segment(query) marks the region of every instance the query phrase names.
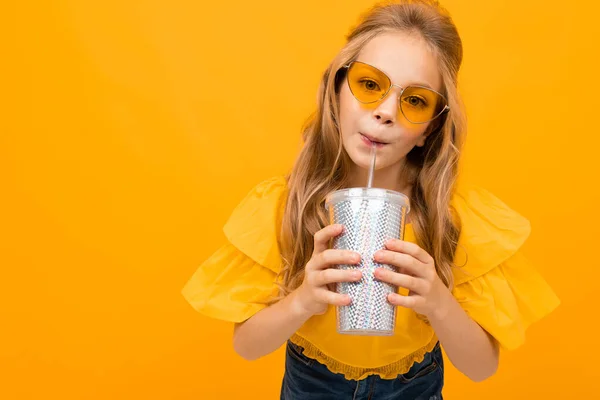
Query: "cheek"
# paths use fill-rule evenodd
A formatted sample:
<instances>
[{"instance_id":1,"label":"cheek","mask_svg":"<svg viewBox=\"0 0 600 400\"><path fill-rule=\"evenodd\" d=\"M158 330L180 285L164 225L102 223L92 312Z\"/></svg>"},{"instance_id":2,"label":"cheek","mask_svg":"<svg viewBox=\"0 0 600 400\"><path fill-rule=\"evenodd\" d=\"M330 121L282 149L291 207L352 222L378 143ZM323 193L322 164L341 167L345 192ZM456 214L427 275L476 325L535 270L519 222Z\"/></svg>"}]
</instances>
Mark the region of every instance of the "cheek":
<instances>
[{"instance_id":1,"label":"cheek","mask_svg":"<svg viewBox=\"0 0 600 400\"><path fill-rule=\"evenodd\" d=\"M415 143L419 142L424 135L427 131L430 123L426 124L413 124L404 119L402 125L405 136L409 142Z\"/></svg>"}]
</instances>

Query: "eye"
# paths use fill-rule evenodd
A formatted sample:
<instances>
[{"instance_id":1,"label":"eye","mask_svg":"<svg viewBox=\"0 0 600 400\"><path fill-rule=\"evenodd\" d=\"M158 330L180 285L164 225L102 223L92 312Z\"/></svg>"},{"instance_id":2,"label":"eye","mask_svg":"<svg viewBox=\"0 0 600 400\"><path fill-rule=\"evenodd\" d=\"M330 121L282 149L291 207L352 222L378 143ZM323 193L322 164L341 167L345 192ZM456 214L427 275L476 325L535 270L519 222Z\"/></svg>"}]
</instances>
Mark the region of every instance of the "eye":
<instances>
[{"instance_id":1,"label":"eye","mask_svg":"<svg viewBox=\"0 0 600 400\"><path fill-rule=\"evenodd\" d=\"M369 79L364 79L360 81L361 84L366 90L371 91L379 91L381 90L379 85L376 81Z\"/></svg>"},{"instance_id":2,"label":"eye","mask_svg":"<svg viewBox=\"0 0 600 400\"><path fill-rule=\"evenodd\" d=\"M423 107L427 106L427 103L425 99L419 96L413 95L411 95L404 98L404 101L410 105L410 106L417 107Z\"/></svg>"}]
</instances>

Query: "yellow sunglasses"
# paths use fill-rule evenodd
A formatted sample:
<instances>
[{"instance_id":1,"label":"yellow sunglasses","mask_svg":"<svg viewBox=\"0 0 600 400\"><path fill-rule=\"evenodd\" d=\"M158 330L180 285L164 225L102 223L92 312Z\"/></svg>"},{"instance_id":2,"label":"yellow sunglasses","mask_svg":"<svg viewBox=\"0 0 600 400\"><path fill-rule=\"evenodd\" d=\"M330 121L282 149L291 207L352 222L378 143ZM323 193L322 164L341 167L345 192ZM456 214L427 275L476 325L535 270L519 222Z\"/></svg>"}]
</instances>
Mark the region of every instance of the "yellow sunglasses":
<instances>
[{"instance_id":1,"label":"yellow sunglasses","mask_svg":"<svg viewBox=\"0 0 600 400\"><path fill-rule=\"evenodd\" d=\"M387 96L393 86L398 86L401 90L399 97L399 108L406 119L410 122L416 124L426 123L433 120L450 109L444 96L436 91L426 87L415 85L404 87L391 83L390 78L383 72L375 67L365 63L357 61L354 61L349 64L342 67L347 69L347 81L351 92L358 101L364 104L370 104L381 100Z\"/></svg>"}]
</instances>

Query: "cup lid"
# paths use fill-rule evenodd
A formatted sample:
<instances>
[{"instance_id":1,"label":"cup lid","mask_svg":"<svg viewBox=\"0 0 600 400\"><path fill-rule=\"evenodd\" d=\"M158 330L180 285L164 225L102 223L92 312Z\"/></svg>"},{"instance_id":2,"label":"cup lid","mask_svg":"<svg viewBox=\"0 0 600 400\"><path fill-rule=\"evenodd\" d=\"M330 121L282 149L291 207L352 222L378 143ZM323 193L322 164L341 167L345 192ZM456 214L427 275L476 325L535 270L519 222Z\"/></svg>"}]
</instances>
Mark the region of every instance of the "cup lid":
<instances>
[{"instance_id":1,"label":"cup lid","mask_svg":"<svg viewBox=\"0 0 600 400\"><path fill-rule=\"evenodd\" d=\"M410 200L405 194L396 191L380 188L376 188L357 187L353 188L346 188L335 191L327 195L325 202L326 210L330 204L334 204L346 200L356 198L383 199L407 208L407 214L410 210Z\"/></svg>"}]
</instances>

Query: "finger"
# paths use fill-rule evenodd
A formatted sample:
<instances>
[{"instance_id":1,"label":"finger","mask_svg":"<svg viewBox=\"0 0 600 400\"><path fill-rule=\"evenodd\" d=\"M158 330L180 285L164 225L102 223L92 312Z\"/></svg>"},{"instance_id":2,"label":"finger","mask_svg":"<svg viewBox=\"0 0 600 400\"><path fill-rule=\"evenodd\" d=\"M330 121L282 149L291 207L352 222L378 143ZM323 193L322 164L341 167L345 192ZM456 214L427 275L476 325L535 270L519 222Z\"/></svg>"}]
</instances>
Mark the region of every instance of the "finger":
<instances>
[{"instance_id":1,"label":"finger","mask_svg":"<svg viewBox=\"0 0 600 400\"><path fill-rule=\"evenodd\" d=\"M316 262L315 269L321 269L326 268L333 265L346 264L354 265L360 262L360 254L356 252L349 250L331 249L327 249L318 255L315 260Z\"/></svg>"},{"instance_id":2,"label":"finger","mask_svg":"<svg viewBox=\"0 0 600 400\"><path fill-rule=\"evenodd\" d=\"M390 239L385 242L385 247L390 250L407 254L413 257L419 261L423 263L428 264L433 263L433 258L424 250L416 244L409 242L396 239Z\"/></svg>"},{"instance_id":3,"label":"finger","mask_svg":"<svg viewBox=\"0 0 600 400\"><path fill-rule=\"evenodd\" d=\"M319 286L323 286L329 284L341 282L351 282L360 280L362 277L361 271L357 270L345 270L329 268L324 270L323 270L316 273L314 281L315 285Z\"/></svg>"},{"instance_id":4,"label":"finger","mask_svg":"<svg viewBox=\"0 0 600 400\"><path fill-rule=\"evenodd\" d=\"M351 299L349 295L336 293L325 289L318 289L316 294L317 300L323 303L330 304L338 306L343 306L351 304Z\"/></svg>"},{"instance_id":5,"label":"finger","mask_svg":"<svg viewBox=\"0 0 600 400\"><path fill-rule=\"evenodd\" d=\"M418 306L418 304L420 297L411 295L406 296L395 293L392 293L388 295L387 299L389 303L396 306L400 306L413 309Z\"/></svg>"},{"instance_id":6,"label":"finger","mask_svg":"<svg viewBox=\"0 0 600 400\"><path fill-rule=\"evenodd\" d=\"M390 283L390 284L407 289L418 294L422 294L426 293L428 285L427 282L420 278L408 275L395 272L381 268L377 268L374 273L375 278L384 282Z\"/></svg>"},{"instance_id":7,"label":"finger","mask_svg":"<svg viewBox=\"0 0 600 400\"><path fill-rule=\"evenodd\" d=\"M314 249L313 254L317 254L322 252L328 249L330 240L343 232L343 226L340 224L333 224L329 225L315 233L314 238Z\"/></svg>"},{"instance_id":8,"label":"finger","mask_svg":"<svg viewBox=\"0 0 600 400\"><path fill-rule=\"evenodd\" d=\"M427 268L425 264L422 263L410 255L388 250L379 250L374 255L374 260L379 263L392 265L401 269L403 273L405 273L420 277L425 277Z\"/></svg>"}]
</instances>

